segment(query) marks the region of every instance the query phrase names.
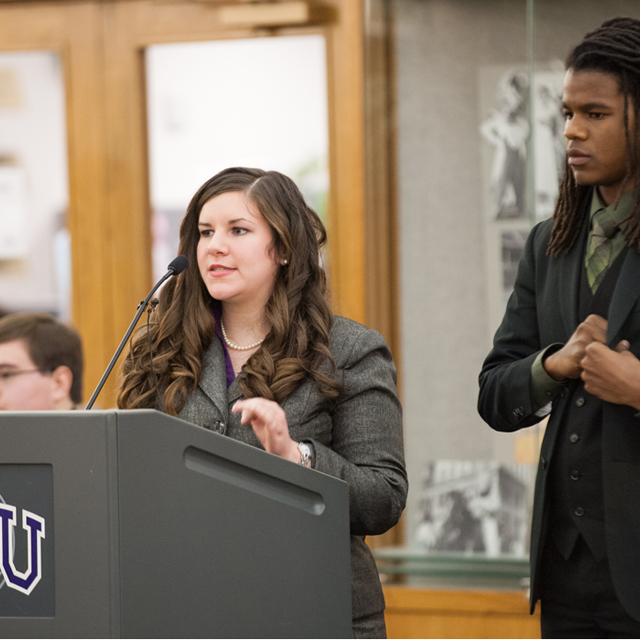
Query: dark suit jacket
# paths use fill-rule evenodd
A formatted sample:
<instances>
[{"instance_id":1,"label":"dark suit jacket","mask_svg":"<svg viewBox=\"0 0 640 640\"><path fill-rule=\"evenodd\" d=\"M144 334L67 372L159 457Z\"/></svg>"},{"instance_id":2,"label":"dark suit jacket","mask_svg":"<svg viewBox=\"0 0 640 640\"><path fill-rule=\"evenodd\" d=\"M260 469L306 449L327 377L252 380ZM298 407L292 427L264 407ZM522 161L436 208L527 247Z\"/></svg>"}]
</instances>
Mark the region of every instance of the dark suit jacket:
<instances>
[{"instance_id":1,"label":"dark suit jacket","mask_svg":"<svg viewBox=\"0 0 640 640\"><path fill-rule=\"evenodd\" d=\"M396 373L391 354L383 338L379 333L347 319L335 315L329 345L335 361L337 378L344 386L344 392L338 399L330 400L321 395L313 381L308 380L282 402L292 438L298 441L309 439L313 441L316 454L315 469L348 482L350 491L350 509L353 619L383 611L384 601L375 562L364 540L364 536L383 533L397 523L405 504L408 484L404 463L401 407L396 392ZM232 406L242 395L236 378L227 391L223 348L219 340L215 338L203 357L203 371L197 390L189 396L179 418L203 426L210 426L216 421L224 422L228 436L260 448L261 444L250 427L241 425L239 414L230 413Z\"/></svg>"},{"instance_id":2,"label":"dark suit jacket","mask_svg":"<svg viewBox=\"0 0 640 640\"><path fill-rule=\"evenodd\" d=\"M571 252L560 257L545 255L554 220L546 220L531 231L519 268L516 283L502 323L495 336L493 349L485 361L480 378L479 413L495 430L513 431L538 423L530 393L531 366L539 351L553 343L566 343L578 325L578 306L579 286L588 230L588 215L580 236ZM631 615L640 619L640 600L637 583L640 572L640 418L636 417L637 410L629 406L603 403L602 455L607 553L615 589L622 604ZM625 257L609 310L607 344L613 348L621 339L629 340L633 354L640 358L640 254L631 248ZM544 543L543 518L547 494L547 476L554 457L554 446L569 394L564 392L555 398L542 446L536 482L531 542L532 610L539 596L539 586L536 581Z\"/></svg>"}]
</instances>

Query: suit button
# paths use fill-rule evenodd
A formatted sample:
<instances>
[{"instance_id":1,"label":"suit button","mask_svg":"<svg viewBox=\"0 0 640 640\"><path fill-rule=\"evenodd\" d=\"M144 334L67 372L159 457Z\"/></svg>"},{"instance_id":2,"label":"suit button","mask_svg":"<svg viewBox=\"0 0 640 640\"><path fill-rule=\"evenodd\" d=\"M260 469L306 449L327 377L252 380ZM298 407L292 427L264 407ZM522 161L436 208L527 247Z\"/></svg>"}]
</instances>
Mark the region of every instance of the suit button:
<instances>
[{"instance_id":1,"label":"suit button","mask_svg":"<svg viewBox=\"0 0 640 640\"><path fill-rule=\"evenodd\" d=\"M561 395L562 398L565 398L567 395L567 389L563 389L560 395Z\"/></svg>"},{"instance_id":2,"label":"suit button","mask_svg":"<svg viewBox=\"0 0 640 640\"><path fill-rule=\"evenodd\" d=\"M585 404L585 398L581 396L577 398L575 402L576 406L581 407Z\"/></svg>"},{"instance_id":3,"label":"suit button","mask_svg":"<svg viewBox=\"0 0 640 640\"><path fill-rule=\"evenodd\" d=\"M224 434L226 429L225 424L223 421L219 421L217 420L212 422L212 424L205 427L216 433L223 434Z\"/></svg>"},{"instance_id":4,"label":"suit button","mask_svg":"<svg viewBox=\"0 0 640 640\"><path fill-rule=\"evenodd\" d=\"M581 517L584 515L584 509L581 507L577 507L574 512L576 516Z\"/></svg>"},{"instance_id":5,"label":"suit button","mask_svg":"<svg viewBox=\"0 0 640 640\"><path fill-rule=\"evenodd\" d=\"M578 470L572 470L570 477L573 480L577 480L580 478L580 474Z\"/></svg>"},{"instance_id":6,"label":"suit button","mask_svg":"<svg viewBox=\"0 0 640 640\"><path fill-rule=\"evenodd\" d=\"M577 433L573 433L570 435L570 439L571 443L576 443L579 441L580 437Z\"/></svg>"}]
</instances>

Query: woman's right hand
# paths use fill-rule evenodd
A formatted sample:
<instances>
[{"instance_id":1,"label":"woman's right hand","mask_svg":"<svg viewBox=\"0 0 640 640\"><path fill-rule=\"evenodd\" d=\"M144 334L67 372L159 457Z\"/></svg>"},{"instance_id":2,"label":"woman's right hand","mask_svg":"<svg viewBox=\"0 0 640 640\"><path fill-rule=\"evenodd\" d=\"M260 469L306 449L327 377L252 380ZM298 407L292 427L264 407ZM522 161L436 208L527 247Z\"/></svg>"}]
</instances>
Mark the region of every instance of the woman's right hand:
<instances>
[{"instance_id":1,"label":"woman's right hand","mask_svg":"<svg viewBox=\"0 0 640 640\"><path fill-rule=\"evenodd\" d=\"M249 424L260 441L266 451L293 462L298 462L300 458L300 451L298 447L298 443L291 438L285 412L278 403L264 398L252 398L244 400L240 400L235 403L232 409L233 413L241 413L241 424Z\"/></svg>"}]
</instances>

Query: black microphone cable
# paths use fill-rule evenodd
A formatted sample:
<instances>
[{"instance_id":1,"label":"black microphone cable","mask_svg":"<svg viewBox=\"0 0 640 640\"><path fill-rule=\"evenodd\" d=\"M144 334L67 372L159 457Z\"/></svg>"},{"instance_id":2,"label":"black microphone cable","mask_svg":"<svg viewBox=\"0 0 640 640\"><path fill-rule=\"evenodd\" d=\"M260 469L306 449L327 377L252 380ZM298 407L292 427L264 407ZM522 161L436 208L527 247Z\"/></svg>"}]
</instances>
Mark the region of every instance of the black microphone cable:
<instances>
[{"instance_id":1,"label":"black microphone cable","mask_svg":"<svg viewBox=\"0 0 640 640\"><path fill-rule=\"evenodd\" d=\"M157 379L154 368L153 355L153 348L150 333L150 318L159 302L158 298L154 298L149 304L147 311L147 320L146 325L150 362L150 370L153 382L156 389L156 396L160 403L161 411L164 411L164 407L163 398L161 397Z\"/></svg>"}]
</instances>

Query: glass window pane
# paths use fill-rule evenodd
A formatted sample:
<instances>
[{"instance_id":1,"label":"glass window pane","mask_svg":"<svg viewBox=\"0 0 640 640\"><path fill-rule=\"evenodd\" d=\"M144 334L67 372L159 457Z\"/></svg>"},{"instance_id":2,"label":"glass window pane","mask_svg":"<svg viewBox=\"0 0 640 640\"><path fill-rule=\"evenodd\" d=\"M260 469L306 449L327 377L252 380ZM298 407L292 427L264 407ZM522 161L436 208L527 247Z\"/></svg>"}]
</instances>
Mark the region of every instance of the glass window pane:
<instances>
[{"instance_id":1,"label":"glass window pane","mask_svg":"<svg viewBox=\"0 0 640 640\"><path fill-rule=\"evenodd\" d=\"M146 59L151 196L153 215L153 248L154 276L160 277L177 251L179 224L190 198L201 184L220 170L232 166L245 166L276 170L288 175L296 181L309 202L325 220L328 188L328 125L325 39L318 35L312 35L159 45L148 48Z\"/></svg>"},{"instance_id":2,"label":"glass window pane","mask_svg":"<svg viewBox=\"0 0 640 640\"><path fill-rule=\"evenodd\" d=\"M69 199L68 190L67 141L63 74L59 54L47 51L0 52L0 307L7 311L43 311L51 313L64 320L70 320L71 265L70 240L66 219Z\"/></svg>"}]
</instances>

